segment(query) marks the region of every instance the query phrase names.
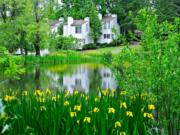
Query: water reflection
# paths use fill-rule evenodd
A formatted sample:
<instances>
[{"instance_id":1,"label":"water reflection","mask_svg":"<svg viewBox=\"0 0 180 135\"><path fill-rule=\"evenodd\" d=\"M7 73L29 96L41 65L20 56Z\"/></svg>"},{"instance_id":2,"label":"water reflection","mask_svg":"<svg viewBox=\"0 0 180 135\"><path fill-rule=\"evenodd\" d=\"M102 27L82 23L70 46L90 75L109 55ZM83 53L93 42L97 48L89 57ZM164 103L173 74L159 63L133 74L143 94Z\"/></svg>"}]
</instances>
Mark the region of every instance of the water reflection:
<instances>
[{"instance_id":1,"label":"water reflection","mask_svg":"<svg viewBox=\"0 0 180 135\"><path fill-rule=\"evenodd\" d=\"M20 80L12 82L12 80L9 80L8 82L1 84L2 88L7 89L18 89L22 90L27 89L25 90L36 89L46 89L48 88L56 90L63 89L67 89L72 93L74 89L75 89L86 92L87 93L90 91L95 91L98 89L104 89L108 88L111 89L116 88L116 83L111 70L108 68L100 64L77 64L75 65L68 65L48 66L44 67L38 66L34 68L35 67L27 67L27 71L26 74L22 75Z\"/></svg>"}]
</instances>

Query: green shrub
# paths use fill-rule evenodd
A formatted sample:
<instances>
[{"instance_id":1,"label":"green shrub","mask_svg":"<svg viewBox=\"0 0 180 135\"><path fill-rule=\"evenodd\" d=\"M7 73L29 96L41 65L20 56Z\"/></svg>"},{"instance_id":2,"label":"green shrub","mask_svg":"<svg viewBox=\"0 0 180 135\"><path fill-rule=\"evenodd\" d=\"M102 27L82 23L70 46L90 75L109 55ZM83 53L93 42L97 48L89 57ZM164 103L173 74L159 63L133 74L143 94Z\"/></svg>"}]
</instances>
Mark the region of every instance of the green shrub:
<instances>
[{"instance_id":1,"label":"green shrub","mask_svg":"<svg viewBox=\"0 0 180 135\"><path fill-rule=\"evenodd\" d=\"M93 44L88 44L83 46L83 50L88 50L97 49L98 47L96 44L92 43Z\"/></svg>"}]
</instances>

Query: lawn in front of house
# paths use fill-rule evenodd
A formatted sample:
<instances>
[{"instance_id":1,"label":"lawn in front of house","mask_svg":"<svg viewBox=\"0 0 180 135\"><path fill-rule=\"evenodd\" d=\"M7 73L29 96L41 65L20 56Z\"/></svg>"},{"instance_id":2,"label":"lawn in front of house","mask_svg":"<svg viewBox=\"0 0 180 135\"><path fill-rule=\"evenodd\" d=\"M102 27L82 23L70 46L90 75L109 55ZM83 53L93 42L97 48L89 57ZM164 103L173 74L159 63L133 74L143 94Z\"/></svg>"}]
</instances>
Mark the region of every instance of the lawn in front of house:
<instances>
[{"instance_id":1,"label":"lawn in front of house","mask_svg":"<svg viewBox=\"0 0 180 135\"><path fill-rule=\"evenodd\" d=\"M109 47L101 48L93 50L86 50L82 51L82 53L90 55L93 54L91 55L95 54L99 54L100 55L104 53L111 52L113 54L117 54L121 52L121 51L126 47L128 46L116 46L114 47ZM128 47L136 49L140 48L140 46L136 45L131 45Z\"/></svg>"}]
</instances>

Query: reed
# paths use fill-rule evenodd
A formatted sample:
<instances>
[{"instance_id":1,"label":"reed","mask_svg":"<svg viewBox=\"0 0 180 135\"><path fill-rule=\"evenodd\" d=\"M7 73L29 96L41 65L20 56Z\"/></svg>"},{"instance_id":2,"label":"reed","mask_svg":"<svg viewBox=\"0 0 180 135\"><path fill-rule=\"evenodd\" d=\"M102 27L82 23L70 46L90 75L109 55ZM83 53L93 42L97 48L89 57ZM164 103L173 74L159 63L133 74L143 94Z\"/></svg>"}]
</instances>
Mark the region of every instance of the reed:
<instances>
[{"instance_id":1,"label":"reed","mask_svg":"<svg viewBox=\"0 0 180 135\"><path fill-rule=\"evenodd\" d=\"M25 65L26 64L49 64L47 63L53 64L57 64L72 63L76 63L93 62L100 62L102 60L101 56L97 55L91 55L83 54L79 52L71 51L67 51L65 52L61 52L55 53L45 56L27 56L23 57Z\"/></svg>"}]
</instances>

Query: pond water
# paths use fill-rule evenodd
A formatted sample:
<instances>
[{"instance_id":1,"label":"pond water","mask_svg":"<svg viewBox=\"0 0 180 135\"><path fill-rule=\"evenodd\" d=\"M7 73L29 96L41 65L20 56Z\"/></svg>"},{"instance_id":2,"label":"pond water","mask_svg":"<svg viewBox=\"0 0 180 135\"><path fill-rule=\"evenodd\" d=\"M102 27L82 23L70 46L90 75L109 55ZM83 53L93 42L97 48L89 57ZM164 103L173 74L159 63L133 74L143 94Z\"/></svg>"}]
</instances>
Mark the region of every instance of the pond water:
<instances>
[{"instance_id":1,"label":"pond water","mask_svg":"<svg viewBox=\"0 0 180 135\"><path fill-rule=\"evenodd\" d=\"M1 90L28 90L43 89L47 89L47 88L55 90L66 89L70 91L72 93L74 89L76 89L80 91L83 91L87 93L91 91L95 91L99 89L104 89L108 88L110 89L114 89L117 87L115 79L111 70L111 69L101 64L94 64L90 63L92 64L70 64L60 65L40 66L36 66L26 67L26 73L20 76L20 80L4 79L3 78L0 82L0 86Z\"/></svg>"}]
</instances>

